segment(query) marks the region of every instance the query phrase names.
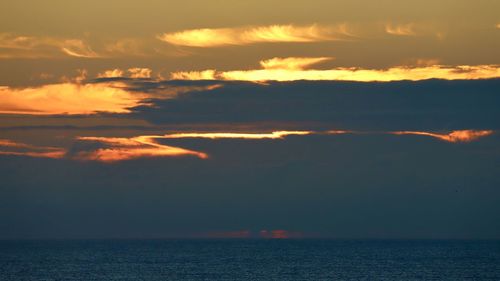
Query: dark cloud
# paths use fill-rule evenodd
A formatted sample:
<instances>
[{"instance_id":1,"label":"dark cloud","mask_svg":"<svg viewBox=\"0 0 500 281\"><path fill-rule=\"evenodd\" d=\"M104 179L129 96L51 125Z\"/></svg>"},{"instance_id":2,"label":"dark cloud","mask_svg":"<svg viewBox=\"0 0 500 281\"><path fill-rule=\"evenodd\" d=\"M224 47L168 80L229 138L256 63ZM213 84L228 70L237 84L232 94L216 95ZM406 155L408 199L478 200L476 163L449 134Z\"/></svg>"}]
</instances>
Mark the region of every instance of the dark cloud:
<instances>
[{"instance_id":1,"label":"dark cloud","mask_svg":"<svg viewBox=\"0 0 500 281\"><path fill-rule=\"evenodd\" d=\"M498 177L499 135L464 144L451 144L423 136L368 135L312 135L308 136L291 136L283 140L197 139L157 140L162 143L207 152L211 157L203 160L192 157L139 159L115 163L111 165L102 163L15 157L0 157L2 183L0 190L0 237L163 237L219 231L282 229L335 237L360 238L500 238L500 225L497 218L499 212L500 182Z\"/></svg>"},{"instance_id":2,"label":"dark cloud","mask_svg":"<svg viewBox=\"0 0 500 281\"><path fill-rule=\"evenodd\" d=\"M443 130L466 129L498 129L500 125L499 95L496 90L500 87L500 79L461 81L430 80L414 82L410 81L361 83L357 82L322 82L318 81L274 82L266 85L240 82L186 81L150 82L134 82L133 86L136 90L153 91L161 87L222 83L223 87L207 90L192 91L180 94L175 99L153 100L154 107L142 106L134 109L136 118L143 118L155 124L209 124L231 123L235 124L256 123L278 123L287 124L297 128L313 128L357 130Z\"/></svg>"},{"instance_id":3,"label":"dark cloud","mask_svg":"<svg viewBox=\"0 0 500 281\"><path fill-rule=\"evenodd\" d=\"M263 229L316 234L331 237L358 238L499 238L500 180L498 176L500 135L496 133L468 142L451 143L428 134L386 134L390 131L433 131L465 129L499 130L499 80L394 82L390 83L319 82L302 81L264 85L238 82L200 81L156 81L149 79L121 79L130 90L150 92L153 97L167 88L184 87L183 91L171 99L152 99L154 107L138 107L128 114L106 114L94 116L123 118L110 125L75 124L61 117L59 122L14 125L2 128L2 139L44 146L55 146L67 149L65 157L53 159L16 155L3 155L0 160L0 238L155 237L183 236L192 237L202 233L230 233L241 230L257 233ZM154 138L158 144L206 153L209 157L145 157L110 163L73 160L78 153L114 148L98 142L74 141L77 136L129 138L135 136L170 134L171 130L235 132L289 130L295 128L310 130L337 129L358 130L362 133L294 135L281 139L242 139ZM153 124L132 124L130 120L145 118ZM224 86L205 91L200 88L219 84ZM82 115L71 117L77 120L88 118ZM184 91L193 86L199 87L192 91Z\"/></svg>"}]
</instances>

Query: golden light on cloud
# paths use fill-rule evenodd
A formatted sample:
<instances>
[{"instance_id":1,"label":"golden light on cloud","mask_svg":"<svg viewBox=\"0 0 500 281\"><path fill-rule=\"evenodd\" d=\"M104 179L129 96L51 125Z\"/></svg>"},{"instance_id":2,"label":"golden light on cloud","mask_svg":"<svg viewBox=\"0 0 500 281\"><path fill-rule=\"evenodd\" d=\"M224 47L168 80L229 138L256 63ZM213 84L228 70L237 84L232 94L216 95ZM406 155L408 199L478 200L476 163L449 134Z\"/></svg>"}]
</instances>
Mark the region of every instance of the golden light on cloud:
<instances>
[{"instance_id":1,"label":"golden light on cloud","mask_svg":"<svg viewBox=\"0 0 500 281\"><path fill-rule=\"evenodd\" d=\"M148 68L143 68L136 67L132 68L129 68L126 72L120 69L114 69L106 70L102 72L97 75L98 78L116 78L120 77L141 78L151 78L152 70Z\"/></svg>"},{"instance_id":2,"label":"golden light on cloud","mask_svg":"<svg viewBox=\"0 0 500 281\"><path fill-rule=\"evenodd\" d=\"M306 59L288 58L265 60L260 64L268 68L253 70L218 71L212 70L207 71L175 72L171 74L171 79L198 80L201 76L203 79L226 80L249 81L284 81L307 80L333 80L365 82L376 81L391 81L410 80L414 81L430 79L443 79L450 80L467 79L465 80L496 78L500 77L500 65L473 65L447 66L441 65L419 66L398 66L385 69L339 68L324 70L309 69L305 70L301 68L327 59L325 58ZM276 68L273 68L273 63Z\"/></svg>"},{"instance_id":3,"label":"golden light on cloud","mask_svg":"<svg viewBox=\"0 0 500 281\"><path fill-rule=\"evenodd\" d=\"M260 61L260 65L265 69L279 69L298 70L302 70L308 67L325 61L334 59L330 57L294 57L280 58L276 57L271 59Z\"/></svg>"},{"instance_id":4,"label":"golden light on cloud","mask_svg":"<svg viewBox=\"0 0 500 281\"><path fill-rule=\"evenodd\" d=\"M171 73L170 78L170 79L175 80L213 80L217 79L217 74L216 70L209 69L211 70L197 71L186 71L188 72L183 71L175 72Z\"/></svg>"},{"instance_id":5,"label":"golden light on cloud","mask_svg":"<svg viewBox=\"0 0 500 281\"><path fill-rule=\"evenodd\" d=\"M132 68L128 69L128 71L130 73L130 77L133 78L150 78L151 76L152 70L148 68Z\"/></svg>"},{"instance_id":6,"label":"golden light on cloud","mask_svg":"<svg viewBox=\"0 0 500 281\"><path fill-rule=\"evenodd\" d=\"M394 132L391 134L400 135L418 135L434 137L447 142L457 143L462 142L469 142L474 141L480 138L488 136L494 133L490 130L457 130L447 134L442 134L429 132L415 131L402 131Z\"/></svg>"},{"instance_id":7,"label":"golden light on cloud","mask_svg":"<svg viewBox=\"0 0 500 281\"><path fill-rule=\"evenodd\" d=\"M110 69L112 70L107 70L103 72L98 74L97 77L100 78L109 78L124 77L124 71L120 69Z\"/></svg>"},{"instance_id":8,"label":"golden light on cloud","mask_svg":"<svg viewBox=\"0 0 500 281\"><path fill-rule=\"evenodd\" d=\"M105 144L109 147L103 148L99 148L92 151L79 152L72 158L76 160L93 161L105 162L110 163L120 161L142 158L161 157L169 157L194 156L203 159L208 158L208 155L202 152L195 151L182 148L164 145L158 143L153 140L158 136L137 136L139 137L123 138L95 137L79 137L78 139L82 141L91 141Z\"/></svg>"},{"instance_id":9,"label":"golden light on cloud","mask_svg":"<svg viewBox=\"0 0 500 281\"><path fill-rule=\"evenodd\" d=\"M36 87L20 89L8 87L0 87L0 113L9 114L23 114L42 115L65 114L92 114L100 112L121 113L125 113L130 112L129 108L139 105L145 97L145 94L136 93L132 93L122 89L105 84L89 84L67 83L53 84Z\"/></svg>"},{"instance_id":10,"label":"golden light on cloud","mask_svg":"<svg viewBox=\"0 0 500 281\"><path fill-rule=\"evenodd\" d=\"M82 69L77 77L65 78L66 82L57 84L50 84L27 88L14 88L7 86L0 86L0 114L54 115L87 115L101 113L130 113L132 108L138 106L148 106L152 105L148 100L152 98L157 99L171 99L182 93L195 91L212 90L221 87L221 84L201 86L189 86L161 85L152 92L145 92L129 90L126 83L118 81L95 83L85 83L86 71ZM148 78L151 74L151 70L144 68L133 68L128 71L133 78ZM118 69L112 69L99 74L98 78L122 77L124 72Z\"/></svg>"},{"instance_id":11,"label":"golden light on cloud","mask_svg":"<svg viewBox=\"0 0 500 281\"><path fill-rule=\"evenodd\" d=\"M307 135L315 133L311 131L274 131L270 133L236 133L226 132L204 133L184 133L168 134L161 137L162 138L197 138L220 139L282 139L287 136L296 135Z\"/></svg>"},{"instance_id":12,"label":"golden light on cloud","mask_svg":"<svg viewBox=\"0 0 500 281\"><path fill-rule=\"evenodd\" d=\"M175 45L194 47L215 47L227 45L244 45L257 43L298 42L314 42L338 40L343 40L353 35L348 31L348 26L344 24L332 26L325 26L315 24L306 26L286 25L276 25L253 27L223 28L210 29L210 28L187 30L178 32L161 34L157 38L162 41Z\"/></svg>"},{"instance_id":13,"label":"golden light on cloud","mask_svg":"<svg viewBox=\"0 0 500 281\"><path fill-rule=\"evenodd\" d=\"M385 29L386 33L393 35L404 36L413 36L417 35L416 31L415 30L415 26L413 23L403 24L393 24L389 23L385 25Z\"/></svg>"}]
</instances>

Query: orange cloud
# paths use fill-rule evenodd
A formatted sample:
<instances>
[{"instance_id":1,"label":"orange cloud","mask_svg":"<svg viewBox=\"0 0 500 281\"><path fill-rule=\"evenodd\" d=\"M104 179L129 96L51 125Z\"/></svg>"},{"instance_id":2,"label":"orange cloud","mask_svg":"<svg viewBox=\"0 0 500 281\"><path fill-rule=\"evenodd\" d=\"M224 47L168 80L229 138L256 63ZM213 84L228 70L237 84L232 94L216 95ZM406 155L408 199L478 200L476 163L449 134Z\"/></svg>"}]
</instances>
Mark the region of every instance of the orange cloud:
<instances>
[{"instance_id":1,"label":"orange cloud","mask_svg":"<svg viewBox=\"0 0 500 281\"><path fill-rule=\"evenodd\" d=\"M0 113L9 114L24 114L41 115L64 114L93 114L99 112L124 113L130 112L129 108L139 105L145 97L144 94L136 93L132 93L122 89L105 84L90 84L63 83L59 84L53 84L37 87L20 89L8 87L0 87Z\"/></svg>"},{"instance_id":2,"label":"orange cloud","mask_svg":"<svg viewBox=\"0 0 500 281\"><path fill-rule=\"evenodd\" d=\"M106 148L100 148L96 150L88 152L80 152L75 155L73 159L88 161L97 161L109 163L120 161L142 158L161 157L195 156L202 159L208 158L208 155L204 153L171 146L164 145L156 143L154 140L157 136L137 136L139 137L125 138L93 137L80 137L77 139L84 141L92 141L102 143L110 146Z\"/></svg>"},{"instance_id":3,"label":"orange cloud","mask_svg":"<svg viewBox=\"0 0 500 281\"><path fill-rule=\"evenodd\" d=\"M231 133L227 132L219 133L182 133L170 134L162 136L161 138L197 138L220 139L282 139L287 136L294 135L307 135L315 133L311 131L275 131L270 133Z\"/></svg>"},{"instance_id":4,"label":"orange cloud","mask_svg":"<svg viewBox=\"0 0 500 281\"><path fill-rule=\"evenodd\" d=\"M159 144L154 140L160 139L195 138L222 139L220 138L239 139L281 139L290 135L306 135L313 132L301 131L277 131L268 134L250 133L184 133L161 135L140 136L128 138L98 137L78 137L77 139L81 141L92 141L107 145L108 147L96 149L97 150L80 152L75 155L72 159L81 160L107 162L108 163L139 158L162 157L191 156L195 156L201 159L207 159L208 155L205 153L187 149Z\"/></svg>"},{"instance_id":5,"label":"orange cloud","mask_svg":"<svg viewBox=\"0 0 500 281\"><path fill-rule=\"evenodd\" d=\"M441 134L428 132L414 131L402 131L394 132L391 134L400 135L420 135L433 137L448 142L456 143L463 142L469 142L474 141L480 138L488 136L494 133L490 130L457 130L447 134Z\"/></svg>"},{"instance_id":6,"label":"orange cloud","mask_svg":"<svg viewBox=\"0 0 500 281\"><path fill-rule=\"evenodd\" d=\"M151 98L160 99L174 98L181 93L191 91L209 90L221 87L221 84L204 86L175 86L167 85L158 87L153 93L127 90L127 85L122 82L90 83L84 83L86 76L86 70L81 70L79 76L72 78L65 78L66 83L51 84L27 88L14 88L6 86L0 86L0 114L58 115L96 114L100 112L115 113L129 113L131 108L141 105L151 105L146 101ZM133 68L129 70L133 77L146 77L151 74L151 70L143 68ZM116 69L103 72L97 77L122 77L114 75L123 75L123 71Z\"/></svg>"},{"instance_id":7,"label":"orange cloud","mask_svg":"<svg viewBox=\"0 0 500 281\"><path fill-rule=\"evenodd\" d=\"M212 29L207 28L201 29L188 30L172 33L165 33L156 37L160 40L175 45L194 47L215 47L229 45L243 45L268 42L316 42L323 41L342 40L352 36L345 24L334 26L323 26L317 24L306 26L284 25L275 25L255 27L224 28Z\"/></svg>"},{"instance_id":8,"label":"orange cloud","mask_svg":"<svg viewBox=\"0 0 500 281\"><path fill-rule=\"evenodd\" d=\"M58 159L63 158L66 154L66 150L61 148L54 147L36 146L23 143L18 143L11 140L4 139L0 139L0 155L26 156L30 157L41 158L49 158Z\"/></svg>"},{"instance_id":9,"label":"orange cloud","mask_svg":"<svg viewBox=\"0 0 500 281\"><path fill-rule=\"evenodd\" d=\"M303 68L312 64L326 60L328 58L311 58L307 59L303 58L273 58L275 59L260 61L264 69L250 70L217 71L213 70L184 72L175 72L171 74L171 79L196 80L202 79L225 80L250 81L258 82L263 81L284 81L307 80L333 80L366 82L375 81L389 81L439 79L453 80L462 79L481 79L496 78L500 77L500 65L469 65L453 66L433 65L409 67L405 66L398 66L387 69L338 68L326 70L304 69Z\"/></svg>"}]
</instances>

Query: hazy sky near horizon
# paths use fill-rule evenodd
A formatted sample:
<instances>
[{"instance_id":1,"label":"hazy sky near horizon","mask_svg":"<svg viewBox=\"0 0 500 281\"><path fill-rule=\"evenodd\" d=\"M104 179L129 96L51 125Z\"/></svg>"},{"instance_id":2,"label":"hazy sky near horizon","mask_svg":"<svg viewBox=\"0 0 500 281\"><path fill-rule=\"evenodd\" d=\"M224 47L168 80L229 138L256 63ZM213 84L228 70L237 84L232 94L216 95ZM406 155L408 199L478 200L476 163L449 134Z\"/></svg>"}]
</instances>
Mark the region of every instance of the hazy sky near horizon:
<instances>
[{"instance_id":1,"label":"hazy sky near horizon","mask_svg":"<svg viewBox=\"0 0 500 281\"><path fill-rule=\"evenodd\" d=\"M500 2L483 0L399 1L319 1L193 1L32 1L0 1L0 238L92 238L235 237L434 238L500 238L500 51Z\"/></svg>"}]
</instances>

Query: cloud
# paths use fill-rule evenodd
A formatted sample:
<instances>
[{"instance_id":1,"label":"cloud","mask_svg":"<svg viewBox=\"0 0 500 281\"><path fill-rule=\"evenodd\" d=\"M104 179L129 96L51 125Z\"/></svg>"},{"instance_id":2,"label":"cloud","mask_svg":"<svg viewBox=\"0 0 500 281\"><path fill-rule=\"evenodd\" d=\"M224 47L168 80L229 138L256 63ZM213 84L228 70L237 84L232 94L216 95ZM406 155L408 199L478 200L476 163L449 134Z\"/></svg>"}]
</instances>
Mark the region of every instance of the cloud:
<instances>
[{"instance_id":1,"label":"cloud","mask_svg":"<svg viewBox=\"0 0 500 281\"><path fill-rule=\"evenodd\" d=\"M175 45L194 47L215 47L231 45L245 45L257 43L300 42L314 42L338 40L344 40L352 36L348 29L348 26L344 24L333 26L325 26L315 24L306 26L286 25L276 25L253 27L223 28L211 29L208 28L188 30L172 33L165 33L158 36L159 40Z\"/></svg>"},{"instance_id":2,"label":"cloud","mask_svg":"<svg viewBox=\"0 0 500 281\"><path fill-rule=\"evenodd\" d=\"M417 34L415 30L415 23L401 24L396 25L394 24L389 23L385 25L385 29L386 33L393 35L402 36L416 36Z\"/></svg>"},{"instance_id":3,"label":"cloud","mask_svg":"<svg viewBox=\"0 0 500 281\"><path fill-rule=\"evenodd\" d=\"M459 130L446 133L419 131L395 131L395 132L340 130L311 131L274 131L270 133L249 132L245 133L239 132L183 132L160 135L144 135L129 137L99 137L93 136L77 137L72 149L62 147L40 146L17 142L7 139L0 139L0 155L21 156L39 158L66 159L78 161L93 161L109 163L145 158L178 157L193 156L200 159L209 159L208 153L174 146L159 144L157 140L187 139L191 138L215 140L219 139L260 140L274 140L283 139L289 136L301 137L351 134L363 137L382 134L398 136L413 135L429 136L449 143L468 143L493 134L494 130Z\"/></svg>"},{"instance_id":4,"label":"cloud","mask_svg":"<svg viewBox=\"0 0 500 281\"><path fill-rule=\"evenodd\" d=\"M108 54L130 56L146 56L152 51L147 48L147 46L144 41L136 38L121 38L123 39L118 39L113 42L104 44L104 49Z\"/></svg>"},{"instance_id":5,"label":"cloud","mask_svg":"<svg viewBox=\"0 0 500 281\"><path fill-rule=\"evenodd\" d=\"M67 83L52 84L29 88L20 89L8 87L0 87L0 113L7 114L22 114L43 115L66 114L94 114L99 112L122 113L130 112L129 108L140 105L146 95L139 93L133 93L123 89L107 84L89 84Z\"/></svg>"},{"instance_id":6,"label":"cloud","mask_svg":"<svg viewBox=\"0 0 500 281\"><path fill-rule=\"evenodd\" d=\"M213 80L217 79L217 74L216 70L215 70L209 69L211 70L197 71L183 71L175 72L171 73L170 78L173 80Z\"/></svg>"},{"instance_id":7,"label":"cloud","mask_svg":"<svg viewBox=\"0 0 500 281\"><path fill-rule=\"evenodd\" d=\"M110 163L120 161L136 159L141 158L160 157L194 156L203 159L209 158L207 154L201 152L170 146L159 144L154 141L157 136L137 136L139 137L123 138L97 137L79 137L78 140L96 142L107 145L107 148L99 148L93 151L87 151L77 152L72 158L76 160L91 161L96 161Z\"/></svg>"},{"instance_id":8,"label":"cloud","mask_svg":"<svg viewBox=\"0 0 500 281\"><path fill-rule=\"evenodd\" d=\"M121 77L125 77L124 75L124 71L120 69L113 69L109 70L105 70L105 71L98 74L97 77L100 78L112 78Z\"/></svg>"},{"instance_id":9,"label":"cloud","mask_svg":"<svg viewBox=\"0 0 500 281\"><path fill-rule=\"evenodd\" d=\"M86 42L80 39L65 39L49 37L25 36L20 36L7 33L0 33L0 48L5 49L3 54L0 54L0 57L9 58L15 58L20 57L25 58L29 58L52 57L62 53L68 56L83 58L98 58L102 55L97 54Z\"/></svg>"},{"instance_id":10,"label":"cloud","mask_svg":"<svg viewBox=\"0 0 500 281\"><path fill-rule=\"evenodd\" d=\"M161 137L166 139L173 138L197 138L220 139L282 139L287 136L294 135L308 135L314 133L310 131L275 131L270 133L245 133L223 132L201 133L184 133L168 134Z\"/></svg>"},{"instance_id":11,"label":"cloud","mask_svg":"<svg viewBox=\"0 0 500 281\"><path fill-rule=\"evenodd\" d=\"M298 70L302 70L308 67L325 61L334 59L330 57L294 57L280 58L276 57L271 59L260 61L260 65L265 69L277 69Z\"/></svg>"},{"instance_id":12,"label":"cloud","mask_svg":"<svg viewBox=\"0 0 500 281\"><path fill-rule=\"evenodd\" d=\"M64 40L60 46L61 50L66 54L70 56L85 58L97 58L101 56L99 55L95 52L85 43L81 40L73 39L71 40Z\"/></svg>"},{"instance_id":13,"label":"cloud","mask_svg":"<svg viewBox=\"0 0 500 281\"><path fill-rule=\"evenodd\" d=\"M26 36L16 36L9 33L0 33L0 48L13 49L21 49L28 50L32 49L38 45L40 44L40 42L36 37Z\"/></svg>"},{"instance_id":14,"label":"cloud","mask_svg":"<svg viewBox=\"0 0 500 281\"><path fill-rule=\"evenodd\" d=\"M463 142L471 142L490 135L493 134L493 130L456 130L458 131L453 131L447 134L443 134L430 132L410 131L404 131L394 132L391 134L400 135L417 135L428 136L432 137L448 142L456 143Z\"/></svg>"},{"instance_id":15,"label":"cloud","mask_svg":"<svg viewBox=\"0 0 500 281\"><path fill-rule=\"evenodd\" d=\"M118 78L122 77L137 78L151 78L152 70L148 68L144 68L134 67L135 68L130 68L127 70L128 74L128 76L125 71L124 71L120 69L114 69L106 70L102 72L97 75L98 78Z\"/></svg>"},{"instance_id":16,"label":"cloud","mask_svg":"<svg viewBox=\"0 0 500 281\"><path fill-rule=\"evenodd\" d=\"M0 155L20 156L24 156L38 158L45 158L60 159L64 157L66 153L66 150L62 148L42 146L36 146L28 144L23 143L15 142L11 140L4 139L0 139Z\"/></svg>"},{"instance_id":17,"label":"cloud","mask_svg":"<svg viewBox=\"0 0 500 281\"><path fill-rule=\"evenodd\" d=\"M160 100L174 98L179 94L185 92L215 89L221 85L216 84L197 86L184 86L164 83L149 79L152 70L145 68L132 68L128 70L130 78L124 77L113 77L117 75L123 75L124 72L118 69L109 70L99 74L99 79L87 81L86 70L80 70L78 77L64 78L65 83L50 84L26 88L15 88L7 86L0 86L0 114L8 114L51 115L82 115L95 114L104 112L120 114L131 113L134 107L151 105L150 99Z\"/></svg>"},{"instance_id":18,"label":"cloud","mask_svg":"<svg viewBox=\"0 0 500 281\"><path fill-rule=\"evenodd\" d=\"M383 69L344 68L346 67L324 70L318 70L312 69L304 70L303 67L327 60L327 58L274 58L260 62L264 69L246 70L218 71L214 70L179 72L174 72L170 75L172 79L197 80L202 79L224 80L247 81L284 81L307 80L330 80L353 81L367 82L374 81L391 81L410 80L414 81L432 79L444 79L448 80L467 79L479 79L496 78L500 77L500 65L470 65L448 66L439 65L410 67L406 66L399 66Z\"/></svg>"},{"instance_id":19,"label":"cloud","mask_svg":"<svg viewBox=\"0 0 500 281\"><path fill-rule=\"evenodd\" d=\"M260 84L242 81L166 81L154 83L145 83L144 89L152 94L164 87L168 89L171 85L196 87L207 87L199 91L186 91L169 99L151 101L152 106L141 106L134 109L132 115L156 124L178 128L192 128L196 131L224 130L228 128L251 131L259 130L264 131L286 130L288 131L329 130L333 127L337 130L389 131L446 131L468 129L487 130L499 128L500 111L496 105L500 102L500 96L496 94L500 79L489 79L485 80L439 80L376 82L327 81L299 81L279 82L271 81ZM223 86L208 88L210 83Z\"/></svg>"},{"instance_id":20,"label":"cloud","mask_svg":"<svg viewBox=\"0 0 500 281\"><path fill-rule=\"evenodd\" d=\"M131 68L127 70L130 74L130 77L133 78L150 78L152 70L148 68Z\"/></svg>"}]
</instances>

